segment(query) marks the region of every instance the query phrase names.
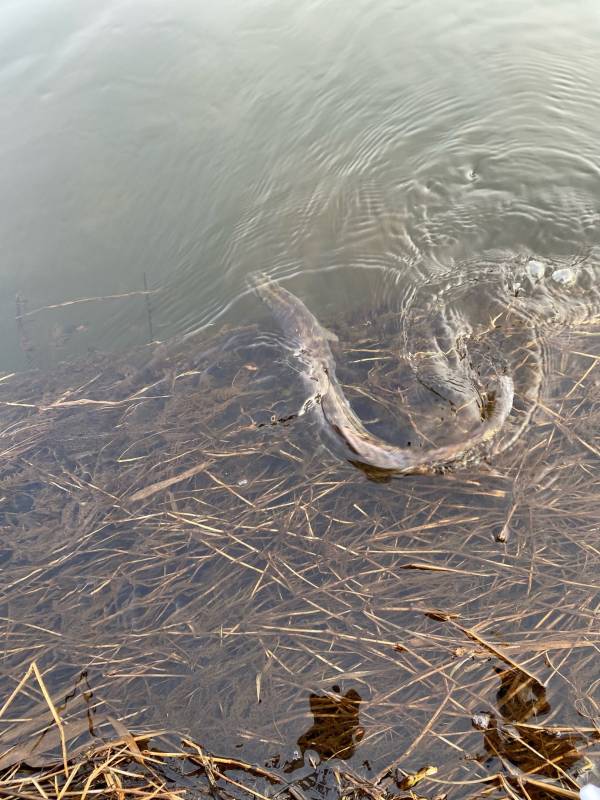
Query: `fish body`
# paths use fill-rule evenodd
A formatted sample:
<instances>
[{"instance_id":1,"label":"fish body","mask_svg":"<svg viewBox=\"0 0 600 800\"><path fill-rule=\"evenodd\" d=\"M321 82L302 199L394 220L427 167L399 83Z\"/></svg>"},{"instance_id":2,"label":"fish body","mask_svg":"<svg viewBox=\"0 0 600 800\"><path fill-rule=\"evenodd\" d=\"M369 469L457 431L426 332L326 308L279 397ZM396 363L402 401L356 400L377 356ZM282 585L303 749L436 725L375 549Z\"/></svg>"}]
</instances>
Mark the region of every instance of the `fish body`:
<instances>
[{"instance_id":1,"label":"fish body","mask_svg":"<svg viewBox=\"0 0 600 800\"><path fill-rule=\"evenodd\" d=\"M425 448L420 450L395 446L370 433L352 409L336 377L335 362L329 342L338 338L324 328L300 299L265 275L257 275L253 280L255 290L268 307L284 332L296 349L296 355L305 368L305 376L308 380L327 425L345 445L352 455L350 459L371 468L405 474L434 472L455 462L464 460L480 446L490 441L498 434L512 409L514 394L513 380L507 375L498 375L494 392L487 394L494 399L488 418L461 442L439 447Z\"/></svg>"},{"instance_id":2,"label":"fish body","mask_svg":"<svg viewBox=\"0 0 600 800\"><path fill-rule=\"evenodd\" d=\"M335 361L330 346L330 341L336 341L337 337L323 326L301 300L279 284L262 274L252 276L252 282L257 293L271 312L291 345L295 350L295 355L305 368L303 374L312 392L319 402L331 389L331 378L335 381Z\"/></svg>"}]
</instances>

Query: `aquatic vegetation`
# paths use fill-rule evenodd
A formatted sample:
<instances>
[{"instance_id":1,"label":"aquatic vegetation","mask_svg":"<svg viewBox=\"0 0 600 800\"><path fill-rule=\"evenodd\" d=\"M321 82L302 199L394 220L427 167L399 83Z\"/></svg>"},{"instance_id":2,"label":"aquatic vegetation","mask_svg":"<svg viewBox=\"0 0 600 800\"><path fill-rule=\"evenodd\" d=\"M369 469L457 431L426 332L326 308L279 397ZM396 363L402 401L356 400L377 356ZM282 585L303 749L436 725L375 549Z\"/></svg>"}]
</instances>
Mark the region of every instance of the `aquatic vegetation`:
<instances>
[{"instance_id":1,"label":"aquatic vegetation","mask_svg":"<svg viewBox=\"0 0 600 800\"><path fill-rule=\"evenodd\" d=\"M414 289L404 317L383 306L329 322L339 337L335 361L343 390L370 430L401 445L439 442L472 426L478 406L459 402L472 394L460 343L449 352L444 337L468 336L468 356L483 385L501 357L515 379L515 408L489 460L441 474L395 478L365 474L324 446L315 414L296 415L306 398L295 355L266 323L116 356L98 354L53 370L1 376L0 489L4 671L0 736L5 793L57 796L72 773L70 788L82 795L81 776L101 796L219 792L226 796L286 794L309 798L361 796L382 800L417 787L418 796L559 796L576 799L597 746L598 692L597 565L600 397L597 374L598 321L594 313L592 272L581 264L577 283L565 287L550 279L556 265L548 263L541 286L526 283L527 259L511 271L482 266L476 282L452 273L428 288ZM448 375L457 376L446 398L438 390ZM517 278L521 288L508 303L505 292Z\"/></svg>"}]
</instances>

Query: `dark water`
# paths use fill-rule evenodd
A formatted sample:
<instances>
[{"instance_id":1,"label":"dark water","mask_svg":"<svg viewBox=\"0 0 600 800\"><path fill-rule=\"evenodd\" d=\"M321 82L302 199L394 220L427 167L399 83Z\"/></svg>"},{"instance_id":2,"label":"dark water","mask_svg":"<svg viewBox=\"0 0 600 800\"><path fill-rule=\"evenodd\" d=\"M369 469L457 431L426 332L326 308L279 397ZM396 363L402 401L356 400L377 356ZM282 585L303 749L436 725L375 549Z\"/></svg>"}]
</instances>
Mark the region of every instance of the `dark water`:
<instances>
[{"instance_id":1,"label":"dark water","mask_svg":"<svg viewBox=\"0 0 600 800\"><path fill-rule=\"evenodd\" d=\"M266 2L77 3L5 3L0 12L0 242L0 370L52 369L0 381L3 676L11 685L35 656L54 687L72 686L82 669L112 712L134 724L188 731L210 749L300 770L305 750L346 760L372 780L392 765L408 770L438 763L441 781L478 780L509 765L554 779L553 767L530 764L502 727L515 723L595 728L600 717L597 672L599 388L597 380L600 246L600 56L600 7L591 2ZM283 281L339 336L339 372L354 407L373 430L404 445L448 434L448 414L431 416L440 404L414 379L424 375L414 358L436 340L435 381L453 378L442 343L470 336L479 362L492 358L515 377L517 395L502 455L468 470L383 483L368 479L328 449L314 414L290 421L305 398L296 362L245 280L257 268ZM557 754L556 741L521 729L524 750ZM499 721L485 736L470 721L475 712ZM465 630L502 649L499 658ZM529 675L525 700L517 687Z\"/></svg>"}]
</instances>

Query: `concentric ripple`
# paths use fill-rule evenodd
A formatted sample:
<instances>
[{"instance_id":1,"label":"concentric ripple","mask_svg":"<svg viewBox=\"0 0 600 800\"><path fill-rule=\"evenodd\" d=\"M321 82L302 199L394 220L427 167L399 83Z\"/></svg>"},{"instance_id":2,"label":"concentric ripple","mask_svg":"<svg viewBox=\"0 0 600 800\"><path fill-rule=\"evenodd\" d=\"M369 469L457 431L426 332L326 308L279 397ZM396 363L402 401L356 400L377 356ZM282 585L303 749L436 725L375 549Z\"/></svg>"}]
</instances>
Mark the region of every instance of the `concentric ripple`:
<instances>
[{"instance_id":1,"label":"concentric ripple","mask_svg":"<svg viewBox=\"0 0 600 800\"><path fill-rule=\"evenodd\" d=\"M519 258L501 253L463 263L457 268L424 283L415 290L401 320L405 356L412 366L416 380L418 403L444 401L473 423L481 418L482 392L495 375L506 373L512 377L516 391L513 413L495 448L498 452L511 445L530 421L546 379L555 371L552 352L547 346L550 338L572 328L600 321L600 261L597 254L590 254L583 260Z\"/></svg>"}]
</instances>

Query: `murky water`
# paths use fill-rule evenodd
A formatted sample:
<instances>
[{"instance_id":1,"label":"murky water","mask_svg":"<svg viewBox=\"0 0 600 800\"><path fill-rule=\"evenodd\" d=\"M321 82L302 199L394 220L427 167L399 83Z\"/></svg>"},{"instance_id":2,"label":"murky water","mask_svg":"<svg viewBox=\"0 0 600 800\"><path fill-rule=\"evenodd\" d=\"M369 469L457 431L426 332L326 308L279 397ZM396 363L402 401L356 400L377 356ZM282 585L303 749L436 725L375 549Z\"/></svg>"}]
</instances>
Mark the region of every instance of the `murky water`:
<instances>
[{"instance_id":1,"label":"murky water","mask_svg":"<svg viewBox=\"0 0 600 800\"><path fill-rule=\"evenodd\" d=\"M124 348L145 342L149 335L144 297L83 304L30 315L24 343L14 320L18 293L30 310L79 298L115 295L144 289L144 273L152 294L153 336L164 339L224 320L241 321L258 314L256 307L239 301L248 271L265 268L279 276L297 274L296 288L317 312L372 304L389 291L380 279L386 267L410 278L443 270L494 247L531 254L572 257L598 241L599 98L600 63L597 54L600 14L594 2L487 3L288 2L164 3L26 2L5 4L1 12L0 217L2 260L0 363L4 369L56 360L93 347Z\"/></svg>"},{"instance_id":2,"label":"murky water","mask_svg":"<svg viewBox=\"0 0 600 800\"><path fill-rule=\"evenodd\" d=\"M81 671L113 711L133 723L188 731L206 746L293 772L304 768L304 752L347 760L370 779L432 763L440 765L439 781L482 780L494 770L514 768L555 778L554 766L527 761L532 750L553 754L566 771L579 761L569 747L589 747L591 741L552 738L547 730L598 726L597 646L599 406L600 187L600 7L594 2L297 2L152 3L23 0L0 8L0 238L3 254L0 293L0 502L4 675L10 682L36 657L54 686L73 685ZM357 471L329 444L315 413L295 416L306 397L294 352L246 283L256 269L277 278L340 336L335 353L345 392L370 430L399 445L416 447L461 436L474 425L471 378L505 370L515 381L515 405L491 458L449 474L389 481ZM523 724L517 749L509 725ZM4 375L32 367L45 374Z\"/></svg>"}]
</instances>

